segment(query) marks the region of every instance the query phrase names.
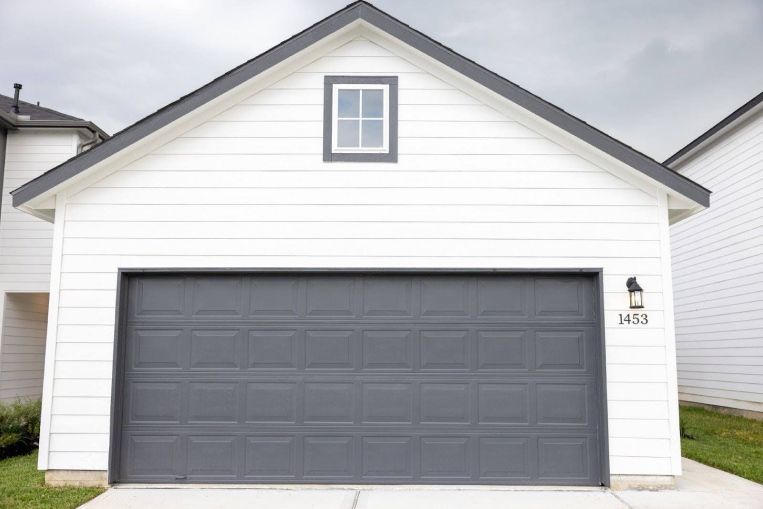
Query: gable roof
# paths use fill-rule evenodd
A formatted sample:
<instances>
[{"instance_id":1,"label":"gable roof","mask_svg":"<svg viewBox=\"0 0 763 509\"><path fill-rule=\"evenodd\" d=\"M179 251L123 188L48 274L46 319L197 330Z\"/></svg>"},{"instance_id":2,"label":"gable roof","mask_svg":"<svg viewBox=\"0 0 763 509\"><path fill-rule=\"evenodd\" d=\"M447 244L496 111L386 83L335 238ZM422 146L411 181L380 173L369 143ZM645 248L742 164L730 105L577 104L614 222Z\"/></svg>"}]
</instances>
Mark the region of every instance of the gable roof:
<instances>
[{"instance_id":1,"label":"gable roof","mask_svg":"<svg viewBox=\"0 0 763 509\"><path fill-rule=\"evenodd\" d=\"M55 110L19 100L19 115L24 116L29 116L31 120L82 120L82 119L59 112ZM10 97L0 94L0 110L10 114L14 99Z\"/></svg>"},{"instance_id":2,"label":"gable roof","mask_svg":"<svg viewBox=\"0 0 763 509\"><path fill-rule=\"evenodd\" d=\"M682 159L694 153L715 139L728 129L737 124L737 121L746 118L747 114L752 112L757 106L763 104L763 91L733 112L715 125L671 156L662 163L666 166L670 166Z\"/></svg>"},{"instance_id":3,"label":"gable roof","mask_svg":"<svg viewBox=\"0 0 763 509\"><path fill-rule=\"evenodd\" d=\"M635 169L656 180L669 188L703 206L709 206L709 190L669 169L647 156L609 136L579 119L428 37L364 1L359 1L351 4L280 44L139 121L116 134L109 140L61 164L12 192L14 206L19 206L149 135L210 101L355 21L362 20L471 79Z\"/></svg>"}]
</instances>

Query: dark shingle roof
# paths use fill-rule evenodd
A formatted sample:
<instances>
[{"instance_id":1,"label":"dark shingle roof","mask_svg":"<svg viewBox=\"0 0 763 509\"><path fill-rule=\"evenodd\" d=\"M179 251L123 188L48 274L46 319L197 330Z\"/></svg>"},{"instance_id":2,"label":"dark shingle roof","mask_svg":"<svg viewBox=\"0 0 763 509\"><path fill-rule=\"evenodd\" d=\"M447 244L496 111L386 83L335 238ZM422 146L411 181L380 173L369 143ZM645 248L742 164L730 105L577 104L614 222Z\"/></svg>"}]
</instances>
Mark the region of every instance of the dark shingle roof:
<instances>
[{"instance_id":1,"label":"dark shingle roof","mask_svg":"<svg viewBox=\"0 0 763 509\"><path fill-rule=\"evenodd\" d=\"M53 110L52 109L40 106L23 101L19 101L19 115L24 116L29 116L31 120L82 120L82 119ZM13 102L13 98L0 94L0 108L3 112L10 113Z\"/></svg>"}]
</instances>

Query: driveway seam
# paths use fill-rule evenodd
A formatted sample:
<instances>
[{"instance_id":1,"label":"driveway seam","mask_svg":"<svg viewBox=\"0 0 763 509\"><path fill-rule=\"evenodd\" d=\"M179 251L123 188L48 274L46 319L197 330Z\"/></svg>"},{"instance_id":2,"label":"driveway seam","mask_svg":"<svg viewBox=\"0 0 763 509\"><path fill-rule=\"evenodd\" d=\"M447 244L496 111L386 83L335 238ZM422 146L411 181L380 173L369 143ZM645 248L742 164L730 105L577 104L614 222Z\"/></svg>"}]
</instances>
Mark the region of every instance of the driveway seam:
<instances>
[{"instance_id":1,"label":"driveway seam","mask_svg":"<svg viewBox=\"0 0 763 509\"><path fill-rule=\"evenodd\" d=\"M609 489L609 493L610 493L619 501L623 504L629 509L635 509L628 502L619 496L613 491Z\"/></svg>"}]
</instances>

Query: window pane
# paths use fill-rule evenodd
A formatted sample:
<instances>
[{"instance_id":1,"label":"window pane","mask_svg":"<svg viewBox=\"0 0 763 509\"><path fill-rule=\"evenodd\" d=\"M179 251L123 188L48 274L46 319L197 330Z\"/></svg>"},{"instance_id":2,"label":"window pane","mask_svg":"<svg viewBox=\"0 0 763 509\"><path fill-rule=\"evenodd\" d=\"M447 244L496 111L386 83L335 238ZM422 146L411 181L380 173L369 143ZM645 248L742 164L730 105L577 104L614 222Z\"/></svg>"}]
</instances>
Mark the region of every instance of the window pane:
<instances>
[{"instance_id":1,"label":"window pane","mask_svg":"<svg viewBox=\"0 0 763 509\"><path fill-rule=\"evenodd\" d=\"M362 148L379 148L383 146L383 120L363 120L362 139Z\"/></svg>"},{"instance_id":2,"label":"window pane","mask_svg":"<svg viewBox=\"0 0 763 509\"><path fill-rule=\"evenodd\" d=\"M360 110L359 106L360 102L360 90L354 90L340 89L338 92L338 117L341 118L356 118L360 116Z\"/></svg>"},{"instance_id":3,"label":"window pane","mask_svg":"<svg viewBox=\"0 0 763 509\"><path fill-rule=\"evenodd\" d=\"M337 147L359 147L359 120L339 120L337 124Z\"/></svg>"},{"instance_id":4,"label":"window pane","mask_svg":"<svg viewBox=\"0 0 763 509\"><path fill-rule=\"evenodd\" d=\"M383 90L363 90L362 97L362 114L364 118L383 118Z\"/></svg>"}]
</instances>

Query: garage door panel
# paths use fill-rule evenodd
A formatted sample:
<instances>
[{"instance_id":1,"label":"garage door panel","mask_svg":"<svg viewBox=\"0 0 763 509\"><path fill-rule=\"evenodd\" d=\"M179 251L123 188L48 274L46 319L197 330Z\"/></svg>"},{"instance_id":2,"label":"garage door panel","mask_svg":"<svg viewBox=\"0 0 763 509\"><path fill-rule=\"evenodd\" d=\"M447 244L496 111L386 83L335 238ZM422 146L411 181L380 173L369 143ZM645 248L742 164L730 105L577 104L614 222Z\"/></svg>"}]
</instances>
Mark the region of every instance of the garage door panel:
<instances>
[{"instance_id":1,"label":"garage door panel","mask_svg":"<svg viewBox=\"0 0 763 509\"><path fill-rule=\"evenodd\" d=\"M183 422L181 409L182 401L183 383L171 381L128 381L124 406L128 410L124 413L127 424L134 423L156 423L179 424Z\"/></svg>"},{"instance_id":2,"label":"garage door panel","mask_svg":"<svg viewBox=\"0 0 763 509\"><path fill-rule=\"evenodd\" d=\"M399 330L362 330L363 339L362 346L362 367L364 371L394 370L411 371L414 365L413 338L413 331L409 329Z\"/></svg>"},{"instance_id":3,"label":"garage door panel","mask_svg":"<svg viewBox=\"0 0 763 509\"><path fill-rule=\"evenodd\" d=\"M238 473L238 452L236 436L189 436L187 440L187 465L186 472L189 479L196 477L226 478L235 479Z\"/></svg>"},{"instance_id":4,"label":"garage door panel","mask_svg":"<svg viewBox=\"0 0 763 509\"><path fill-rule=\"evenodd\" d=\"M243 295L244 277L228 277L211 276L193 278L192 301L192 318L203 318L243 317Z\"/></svg>"},{"instance_id":5,"label":"garage door panel","mask_svg":"<svg viewBox=\"0 0 763 509\"><path fill-rule=\"evenodd\" d=\"M128 362L126 369L131 372L206 371L247 370L253 371L296 370L344 372L407 371L448 372L474 371L485 372L570 372L593 373L596 369L596 330L592 327L571 326L563 324L553 328L504 328L466 325L462 327L446 325L418 327L411 324L357 327L332 327L320 324L294 327L293 323L279 327L257 328L243 325L230 327L182 327L152 326L128 327Z\"/></svg>"},{"instance_id":6,"label":"garage door panel","mask_svg":"<svg viewBox=\"0 0 763 509\"><path fill-rule=\"evenodd\" d=\"M305 330L305 369L310 370L318 369L323 370L354 370L356 363L354 352L357 342L355 329L338 329L336 330Z\"/></svg>"},{"instance_id":7,"label":"garage door panel","mask_svg":"<svg viewBox=\"0 0 763 509\"><path fill-rule=\"evenodd\" d=\"M301 316L305 313L299 308L300 284L299 278L293 277L258 277L250 280L249 303L249 317L286 318Z\"/></svg>"},{"instance_id":8,"label":"garage door panel","mask_svg":"<svg viewBox=\"0 0 763 509\"><path fill-rule=\"evenodd\" d=\"M382 277L368 277L363 279L362 309L364 318L414 318L414 301L413 293L414 289L413 278L403 278L393 279Z\"/></svg>"},{"instance_id":9,"label":"garage door panel","mask_svg":"<svg viewBox=\"0 0 763 509\"><path fill-rule=\"evenodd\" d=\"M592 321L594 316L593 287L591 278L571 277L515 276L511 279L492 276L317 276L305 277L265 275L237 276L157 276L131 279L129 287L129 319L137 321L170 321L182 318L195 320L241 318L259 321L278 319L306 318L322 321L332 321L345 319L386 320L411 319L436 322L464 319L499 323L533 321L571 322Z\"/></svg>"},{"instance_id":10,"label":"garage door panel","mask_svg":"<svg viewBox=\"0 0 763 509\"><path fill-rule=\"evenodd\" d=\"M184 353L186 349L188 330L176 328L129 328L128 333L128 355L131 361L129 365L133 370L150 371L182 370L186 366Z\"/></svg>"},{"instance_id":11,"label":"garage door panel","mask_svg":"<svg viewBox=\"0 0 763 509\"><path fill-rule=\"evenodd\" d=\"M166 325L127 327L129 361L126 367L128 372L143 372L176 370L185 372L237 370L268 371L285 369L330 372L418 371L451 373L468 371L513 373L527 372L550 373L574 372L589 373L596 372L596 328L559 323L553 327L505 328L498 326L460 324L420 326L413 324L394 324L357 326L331 326L319 323L303 326L288 322L282 326L258 327L244 324L213 327L203 325L179 328Z\"/></svg>"},{"instance_id":12,"label":"garage door panel","mask_svg":"<svg viewBox=\"0 0 763 509\"><path fill-rule=\"evenodd\" d=\"M362 405L361 424L376 424L383 423L412 425L414 421L414 383L367 382L362 384Z\"/></svg>"},{"instance_id":13,"label":"garage door panel","mask_svg":"<svg viewBox=\"0 0 763 509\"><path fill-rule=\"evenodd\" d=\"M126 433L123 440L122 472L131 482L235 482L265 480L269 482L342 482L389 483L395 482L442 483L460 479L465 483L539 484L544 483L591 484L591 479L599 475L597 439L595 433L582 436L556 433L514 434L432 433L399 434L379 429L370 433L307 431L289 435L276 431L228 434L187 431L176 434Z\"/></svg>"},{"instance_id":14,"label":"garage door panel","mask_svg":"<svg viewBox=\"0 0 763 509\"><path fill-rule=\"evenodd\" d=\"M246 420L247 423L275 423L292 424L296 423L298 414L297 403L300 393L298 384L293 382L264 381L247 383L246 400L244 404Z\"/></svg>"},{"instance_id":15,"label":"garage door panel","mask_svg":"<svg viewBox=\"0 0 763 509\"><path fill-rule=\"evenodd\" d=\"M197 275L132 277L129 281L126 317L119 481L126 482L211 482L600 484L599 365L593 280L577 276L371 275Z\"/></svg>"},{"instance_id":16,"label":"garage door panel","mask_svg":"<svg viewBox=\"0 0 763 509\"><path fill-rule=\"evenodd\" d=\"M530 480L531 474L537 467L535 456L530 453L531 440L529 438L485 437L478 439L479 457L479 475L481 479L499 481L522 480Z\"/></svg>"},{"instance_id":17,"label":"garage door panel","mask_svg":"<svg viewBox=\"0 0 763 509\"><path fill-rule=\"evenodd\" d=\"M292 436L263 436L253 437L245 437L245 478L292 478L296 476L297 450L296 443L299 438Z\"/></svg>"},{"instance_id":18,"label":"garage door panel","mask_svg":"<svg viewBox=\"0 0 763 509\"><path fill-rule=\"evenodd\" d=\"M186 278L181 276L161 276L154 278L135 278L130 280L129 291L130 303L127 308L131 311L130 318L137 319L173 319L186 316Z\"/></svg>"},{"instance_id":19,"label":"garage door panel","mask_svg":"<svg viewBox=\"0 0 763 509\"><path fill-rule=\"evenodd\" d=\"M278 370L287 369L296 370L299 363L298 347L299 331L292 329L268 329L264 330L249 330L247 335L248 339L247 350L248 356L247 369L263 369Z\"/></svg>"},{"instance_id":20,"label":"garage door panel","mask_svg":"<svg viewBox=\"0 0 763 509\"><path fill-rule=\"evenodd\" d=\"M191 330L190 345L191 356L190 365L190 370L227 370L240 369L238 361L241 352L241 331L236 329L231 330L199 329Z\"/></svg>"},{"instance_id":21,"label":"garage door panel","mask_svg":"<svg viewBox=\"0 0 763 509\"><path fill-rule=\"evenodd\" d=\"M527 375L520 377L487 377L440 375L423 380L416 374L399 375L394 378L367 376L361 380L352 376L302 376L297 380L274 374L253 378L242 372L238 377L189 376L183 380L140 376L125 380L124 425L161 423L238 425L243 424L324 424L369 427L383 423L388 426L404 425L410 428L447 427L452 425L484 427L523 427L546 426L596 429L597 418L596 395L597 385L594 377L553 376L541 381Z\"/></svg>"}]
</instances>

